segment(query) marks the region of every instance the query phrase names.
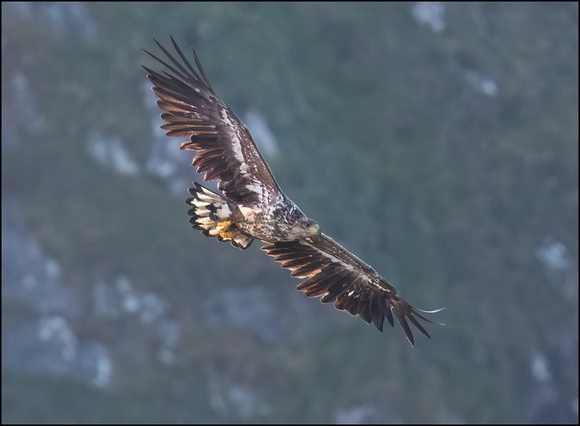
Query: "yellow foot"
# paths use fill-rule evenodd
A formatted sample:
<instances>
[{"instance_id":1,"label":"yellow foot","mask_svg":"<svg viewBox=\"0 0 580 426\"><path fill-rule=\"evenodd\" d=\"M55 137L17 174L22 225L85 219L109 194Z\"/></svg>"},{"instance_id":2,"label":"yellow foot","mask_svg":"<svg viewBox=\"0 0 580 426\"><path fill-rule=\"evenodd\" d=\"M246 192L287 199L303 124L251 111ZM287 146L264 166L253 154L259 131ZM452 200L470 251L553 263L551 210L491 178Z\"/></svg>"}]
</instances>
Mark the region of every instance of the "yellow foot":
<instances>
[{"instance_id":1,"label":"yellow foot","mask_svg":"<svg viewBox=\"0 0 580 426\"><path fill-rule=\"evenodd\" d=\"M240 232L236 225L230 221L225 221L221 222L218 222L216 228L219 234L223 239L228 240L234 239Z\"/></svg>"}]
</instances>

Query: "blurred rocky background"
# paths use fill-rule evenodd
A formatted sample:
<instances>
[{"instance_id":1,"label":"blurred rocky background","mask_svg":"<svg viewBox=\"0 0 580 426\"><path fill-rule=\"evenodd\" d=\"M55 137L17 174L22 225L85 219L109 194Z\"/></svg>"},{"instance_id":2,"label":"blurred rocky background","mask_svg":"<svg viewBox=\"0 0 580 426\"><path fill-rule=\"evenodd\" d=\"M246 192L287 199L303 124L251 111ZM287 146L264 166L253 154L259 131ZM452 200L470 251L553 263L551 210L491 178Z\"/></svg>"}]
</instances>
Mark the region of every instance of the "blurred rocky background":
<instances>
[{"instance_id":1,"label":"blurred rocky background","mask_svg":"<svg viewBox=\"0 0 580 426\"><path fill-rule=\"evenodd\" d=\"M2 3L2 422L265 422L396 423L499 422L578 423L578 7L577 3L73 3ZM188 226L185 201L191 180L201 180L190 165L191 153L179 151L180 140L164 137L154 95L141 64L155 65L140 49L158 52L153 37L168 45L171 33L186 51L194 45L216 91L249 126L285 192L330 235L379 270L414 305L425 309L448 308L433 318L446 326L428 325L432 341L419 336L411 349L398 326L381 334L371 325L294 291L298 282L260 251L257 243L244 252L206 238Z\"/></svg>"}]
</instances>

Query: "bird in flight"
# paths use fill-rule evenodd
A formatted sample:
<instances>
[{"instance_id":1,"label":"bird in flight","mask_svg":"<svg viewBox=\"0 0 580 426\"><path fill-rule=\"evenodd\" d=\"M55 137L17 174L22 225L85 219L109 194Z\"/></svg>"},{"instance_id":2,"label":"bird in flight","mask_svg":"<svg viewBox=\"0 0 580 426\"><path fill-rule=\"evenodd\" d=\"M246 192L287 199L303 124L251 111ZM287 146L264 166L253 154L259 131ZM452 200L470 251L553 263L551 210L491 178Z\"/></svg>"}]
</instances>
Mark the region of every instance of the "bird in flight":
<instances>
[{"instance_id":1,"label":"bird in flight","mask_svg":"<svg viewBox=\"0 0 580 426\"><path fill-rule=\"evenodd\" d=\"M403 299L397 289L383 278L371 267L322 232L317 222L307 217L294 202L283 193L247 128L232 110L215 93L194 50L192 49L197 71L190 63L171 36L178 60L158 42L154 40L165 56L165 60L145 51L164 67L163 73L154 71L144 66L158 99L156 103L164 111L161 116L166 123L161 126L167 136L188 138L179 149L195 151L192 165L204 176L205 181L218 180L218 194L196 182L188 189L191 197L187 199L191 225L208 236L245 250L255 238L267 244L260 248L291 272L291 276L305 280L296 287L310 297L320 297L322 303L334 303L335 307L374 325L382 332L385 317L394 326L393 316L397 318L409 342L413 345L414 339L408 320L425 336L431 337L417 319L433 323L419 313L434 313L439 311L424 311L413 307Z\"/></svg>"}]
</instances>

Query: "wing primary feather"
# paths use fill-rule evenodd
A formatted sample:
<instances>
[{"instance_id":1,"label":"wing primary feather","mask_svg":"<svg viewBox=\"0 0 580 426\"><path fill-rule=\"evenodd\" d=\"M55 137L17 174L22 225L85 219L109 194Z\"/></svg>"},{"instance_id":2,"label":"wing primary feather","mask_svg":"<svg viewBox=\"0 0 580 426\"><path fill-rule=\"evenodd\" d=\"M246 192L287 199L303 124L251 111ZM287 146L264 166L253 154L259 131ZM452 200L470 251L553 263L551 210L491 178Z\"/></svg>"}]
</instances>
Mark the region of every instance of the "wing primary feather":
<instances>
[{"instance_id":1,"label":"wing primary feather","mask_svg":"<svg viewBox=\"0 0 580 426\"><path fill-rule=\"evenodd\" d=\"M348 299L344 296L344 292L342 295L338 296L335 302L335 308L339 310L344 310L344 306Z\"/></svg>"},{"instance_id":2,"label":"wing primary feather","mask_svg":"<svg viewBox=\"0 0 580 426\"><path fill-rule=\"evenodd\" d=\"M314 283L308 287L304 287L299 290L303 291L309 297L317 297L322 295L326 293L329 286L336 280L336 276L333 276L324 278L319 281Z\"/></svg>"},{"instance_id":3,"label":"wing primary feather","mask_svg":"<svg viewBox=\"0 0 580 426\"><path fill-rule=\"evenodd\" d=\"M406 320L405 316L401 315L397 315L397 317L404 331L406 337L409 342L410 342L411 346L414 346L414 338L411 330Z\"/></svg>"},{"instance_id":4,"label":"wing primary feather","mask_svg":"<svg viewBox=\"0 0 580 426\"><path fill-rule=\"evenodd\" d=\"M387 319L388 320L392 327L394 327L394 321L393 316L391 310L387 308L385 311L385 315Z\"/></svg>"},{"instance_id":5,"label":"wing primary feather","mask_svg":"<svg viewBox=\"0 0 580 426\"><path fill-rule=\"evenodd\" d=\"M187 77L168 64L168 63L159 58L155 55L143 49L143 51L156 60L175 74L183 80L187 80ZM165 73L170 80L174 80L176 78L166 72ZM164 52L167 52L155 39L154 40L161 48ZM160 76L158 73L150 72L150 74ZM166 54L171 58L171 57L172 56L167 53Z\"/></svg>"},{"instance_id":6,"label":"wing primary feather","mask_svg":"<svg viewBox=\"0 0 580 426\"><path fill-rule=\"evenodd\" d=\"M206 75L197 55L197 54L194 49L192 49L195 61L200 71L205 82L209 88L213 91L213 89L210 82Z\"/></svg>"},{"instance_id":7,"label":"wing primary feather","mask_svg":"<svg viewBox=\"0 0 580 426\"><path fill-rule=\"evenodd\" d=\"M383 330L384 316L385 318L384 311L379 300L379 296L374 291L371 295L371 310L372 320L376 327L382 332Z\"/></svg>"},{"instance_id":8,"label":"wing primary feather","mask_svg":"<svg viewBox=\"0 0 580 426\"><path fill-rule=\"evenodd\" d=\"M198 81L200 80L199 76L185 56L172 36L170 34L170 38L175 49L178 54L182 60L186 65L192 74L193 75L195 76ZM204 78L205 82L209 88L213 91L209 82L205 76L201 67L197 60L196 63L198 66ZM194 52L194 57L196 56L195 51L192 49Z\"/></svg>"},{"instance_id":9,"label":"wing primary feather","mask_svg":"<svg viewBox=\"0 0 580 426\"><path fill-rule=\"evenodd\" d=\"M158 41L154 39L156 43L163 52L180 71L182 73L177 73L174 68L171 70L182 77L184 81L188 81L188 71L161 45ZM177 45L172 37L170 36L173 44L178 54L189 67L192 73L189 77L193 77L196 81L200 81L198 74L193 69L190 65Z\"/></svg>"},{"instance_id":10,"label":"wing primary feather","mask_svg":"<svg viewBox=\"0 0 580 426\"><path fill-rule=\"evenodd\" d=\"M361 304L361 308L359 312L359 316L366 322L369 323L372 321L371 306L370 300L366 300Z\"/></svg>"},{"instance_id":11,"label":"wing primary feather","mask_svg":"<svg viewBox=\"0 0 580 426\"><path fill-rule=\"evenodd\" d=\"M361 304L365 302L364 301L361 292L353 294L353 295L349 297L353 300L348 304L346 311L350 314L354 316L358 315L360 310L361 310Z\"/></svg>"},{"instance_id":12,"label":"wing primary feather","mask_svg":"<svg viewBox=\"0 0 580 426\"><path fill-rule=\"evenodd\" d=\"M431 338L431 337L429 334L422 326L413 316L413 313L409 313L407 316L409 320L413 323L418 330L426 336L426 337Z\"/></svg>"}]
</instances>

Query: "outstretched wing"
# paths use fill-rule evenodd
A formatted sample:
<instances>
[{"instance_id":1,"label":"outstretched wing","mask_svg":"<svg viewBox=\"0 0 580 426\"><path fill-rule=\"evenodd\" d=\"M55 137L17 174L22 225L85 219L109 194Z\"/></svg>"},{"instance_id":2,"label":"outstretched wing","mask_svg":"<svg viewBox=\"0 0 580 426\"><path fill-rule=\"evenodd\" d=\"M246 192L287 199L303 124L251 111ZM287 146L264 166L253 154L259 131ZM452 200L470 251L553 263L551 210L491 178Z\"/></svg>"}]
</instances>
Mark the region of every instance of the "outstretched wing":
<instances>
[{"instance_id":1,"label":"outstretched wing","mask_svg":"<svg viewBox=\"0 0 580 426\"><path fill-rule=\"evenodd\" d=\"M302 240L277 242L263 246L262 249L283 267L291 270L291 277L309 278L296 287L310 297L321 297L322 303L334 303L337 309L346 311L353 316L359 316L368 323L373 322L378 329L382 331L385 316L394 327L393 315L397 317L409 342L414 345L414 338L407 319L422 333L429 338L431 337L418 321L416 317L428 322L432 322L421 315L400 296L399 292L371 267L324 234Z\"/></svg>"},{"instance_id":2,"label":"outstretched wing","mask_svg":"<svg viewBox=\"0 0 580 426\"><path fill-rule=\"evenodd\" d=\"M237 116L219 99L206 76L195 52L193 53L198 72L192 67L172 37L170 38L181 62L169 53L162 45L155 41L172 65L145 50L145 52L163 65L166 69L162 74L145 67L154 90L158 97L157 105L166 112L160 117L168 123L162 126L168 136L179 137L189 137L190 141L182 143L181 149L197 150L192 164L197 167L197 171L205 174L204 180L219 180L218 187L227 198L237 203L265 204L280 193L280 189L268 166L259 151L249 131Z\"/></svg>"}]
</instances>

